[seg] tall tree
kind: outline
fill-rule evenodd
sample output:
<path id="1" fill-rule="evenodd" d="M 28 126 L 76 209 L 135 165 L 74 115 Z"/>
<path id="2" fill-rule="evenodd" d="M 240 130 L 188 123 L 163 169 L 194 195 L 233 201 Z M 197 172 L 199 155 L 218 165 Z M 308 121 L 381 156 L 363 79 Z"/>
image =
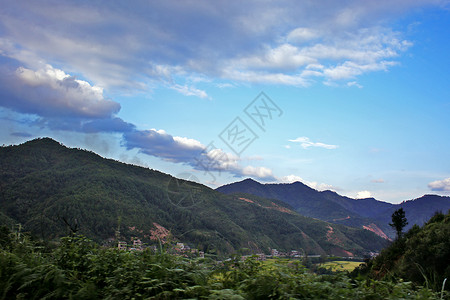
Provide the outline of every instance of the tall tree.
<path id="1" fill-rule="evenodd" d="M 395 229 L 397 234 L 397 238 L 400 238 L 402 234 L 403 228 L 408 224 L 403 208 L 401 208 L 397 210 L 392 214 L 392 223 L 389 223 L 390 226 Z"/>

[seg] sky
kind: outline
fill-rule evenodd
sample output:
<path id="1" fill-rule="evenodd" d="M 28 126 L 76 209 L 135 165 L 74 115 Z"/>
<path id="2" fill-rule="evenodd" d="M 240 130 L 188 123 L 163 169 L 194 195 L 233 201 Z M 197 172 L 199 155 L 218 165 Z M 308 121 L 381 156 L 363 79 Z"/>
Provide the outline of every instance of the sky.
<path id="1" fill-rule="evenodd" d="M 317 190 L 330 190 L 354 198 L 374 197 L 379 200 L 397 203 L 427 194 L 450 195 L 450 0 L 305 1 L 26 1 L 0 1 L 0 145 L 19 144 L 38 137 L 51 137 L 67 146 L 91 150 L 102 156 L 158 170 L 178 177 L 194 179 L 213 188 L 247 178 L 266 183 L 286 183 L 300 181 Z"/>

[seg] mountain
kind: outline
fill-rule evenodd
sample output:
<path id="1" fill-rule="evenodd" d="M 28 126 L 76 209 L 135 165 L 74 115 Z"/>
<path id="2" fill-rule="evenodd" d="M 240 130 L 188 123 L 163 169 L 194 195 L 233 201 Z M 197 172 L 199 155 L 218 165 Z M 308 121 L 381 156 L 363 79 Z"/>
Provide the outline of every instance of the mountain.
<path id="1" fill-rule="evenodd" d="M 361 255 L 369 251 L 377 251 L 386 245 L 386 241 L 367 230 L 352 228 L 302 216 L 282 201 L 246 194 L 226 195 L 197 183 L 178 179 L 158 171 L 103 158 L 92 152 L 79 149 L 68 148 L 50 138 L 34 139 L 21 145 L 0 147 L 0 223 L 9 225 L 18 223 L 38 237 L 47 240 L 56 239 L 71 232 L 81 233 L 99 242 L 139 239 L 146 243 L 152 244 L 180 241 L 207 252 L 222 255 L 246 248 L 248 252 L 269 252 L 270 247 L 286 251 L 296 249 L 312 254 Z"/>
<path id="2" fill-rule="evenodd" d="M 294 210 L 300 214 L 333 223 L 371 230 L 380 236 L 394 238 L 396 234 L 389 225 L 392 213 L 401 207 L 405 210 L 409 225 L 404 229 L 409 229 L 415 224 L 422 225 L 437 211 L 446 211 L 450 209 L 450 197 L 446 197 L 434 195 L 426 195 L 420 198 L 403 202 L 399 204 L 393 204 L 380 201 L 373 198 L 359 199 L 358 200 L 342 196 L 332 191 L 318 191 L 307 186 L 300 182 L 296 182 L 288 184 L 262 184 L 251 179 L 247 179 L 242 181 L 222 186 L 216 189 L 222 193 L 231 195 L 238 193 L 247 193 L 262 197 L 280 200 L 290 205 Z"/>

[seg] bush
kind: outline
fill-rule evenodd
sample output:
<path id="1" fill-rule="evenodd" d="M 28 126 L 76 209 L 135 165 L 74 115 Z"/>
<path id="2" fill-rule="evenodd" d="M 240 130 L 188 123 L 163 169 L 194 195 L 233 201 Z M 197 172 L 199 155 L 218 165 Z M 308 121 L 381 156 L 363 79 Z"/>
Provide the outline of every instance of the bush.
<path id="1" fill-rule="evenodd" d="M 23 235 L 12 235 L 10 248 L 0 250 L 0 299 L 169 299 L 184 299 L 189 298 L 206 299 L 435 299 L 439 296 L 428 289 L 415 287 L 409 282 L 392 282 L 372 280 L 352 280 L 344 273 L 328 275 L 316 275 L 296 261 L 276 261 L 272 264 L 261 262 L 252 258 L 242 261 L 238 255 L 225 262 L 218 262 L 202 259 L 188 259 L 166 253 L 154 253 L 148 249 L 141 252 L 132 252 L 109 248 L 102 248 L 83 236 L 64 237 L 55 249 L 45 252 L 42 247 L 38 247 Z"/>

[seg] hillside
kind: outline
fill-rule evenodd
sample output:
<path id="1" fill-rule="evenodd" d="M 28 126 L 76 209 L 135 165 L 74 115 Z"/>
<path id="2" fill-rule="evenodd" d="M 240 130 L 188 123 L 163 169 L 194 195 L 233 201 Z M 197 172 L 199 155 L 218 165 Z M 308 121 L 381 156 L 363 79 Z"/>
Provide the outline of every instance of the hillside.
<path id="1" fill-rule="evenodd" d="M 118 234 L 120 239 L 130 241 L 132 237 L 138 237 L 146 243 L 156 243 L 158 239 L 164 241 L 181 241 L 210 253 L 223 254 L 247 247 L 252 252 L 268 252 L 270 247 L 284 250 L 301 249 L 309 254 L 349 254 L 360 255 L 366 252 L 380 250 L 386 242 L 369 231 L 335 225 L 302 216 L 280 201 L 251 196 L 225 195 L 202 185 L 177 179 L 157 171 L 103 158 L 89 151 L 68 148 L 49 138 L 31 140 L 21 145 L 0 148 L 0 223 L 21 223 L 25 228 L 41 239 L 54 239 L 68 234 L 71 229 L 100 242 L 113 241 Z"/>
<path id="2" fill-rule="evenodd" d="M 354 275 L 367 275 L 374 279 L 392 279 L 397 280 L 400 278 L 406 281 L 411 281 L 418 285 L 429 287 L 437 291 L 441 290 L 445 278 L 450 278 L 450 210 L 447 214 L 437 213 L 427 222 L 422 227 L 414 226 L 404 235 L 382 251 L 380 255 L 364 264 L 357 270 L 355 270 Z M 445 287 L 447 291 L 450 291 L 450 285 L 447 283 Z"/>
<path id="3" fill-rule="evenodd" d="M 409 223 L 406 229 L 410 228 L 415 224 L 422 225 L 437 211 L 447 211 L 450 207 L 450 197 L 445 197 L 434 195 L 426 195 L 420 198 L 403 202 L 399 204 L 393 204 L 380 201 L 373 198 L 361 199 L 354 199 L 343 196 L 331 191 L 324 191 L 320 192 L 309 187 L 300 182 L 296 182 L 289 184 L 262 184 L 251 179 L 247 179 L 242 181 L 222 186 L 216 189 L 224 194 L 247 193 L 263 197 L 277 199 L 289 204 L 294 210 L 303 215 L 338 224 L 359 228 L 365 228 L 371 230 L 381 236 L 395 237 L 395 232 L 388 225 L 391 220 L 391 216 L 394 211 L 401 207 L 405 210 Z"/>

